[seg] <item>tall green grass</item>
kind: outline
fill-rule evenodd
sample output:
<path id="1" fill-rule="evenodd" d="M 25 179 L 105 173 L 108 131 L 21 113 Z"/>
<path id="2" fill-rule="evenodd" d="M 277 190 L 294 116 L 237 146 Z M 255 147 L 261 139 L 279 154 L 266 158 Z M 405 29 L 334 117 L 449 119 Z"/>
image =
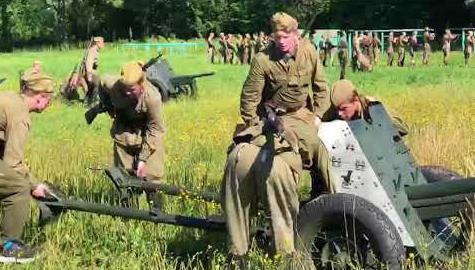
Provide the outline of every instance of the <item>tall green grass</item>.
<path id="1" fill-rule="evenodd" d="M 30 269 L 228 269 L 226 254 L 226 235 L 166 225 L 157 225 L 75 212 L 67 213 L 55 224 L 39 230 L 36 223 L 37 210 L 33 207 L 31 220 L 25 233 L 27 242 L 42 245 L 41 259 L 25 268 Z M 388 68 L 382 63 L 371 73 L 347 73 L 363 93 L 378 97 L 392 111 L 398 112 L 411 128 L 407 141 L 419 163 L 442 165 L 466 175 L 475 175 L 475 112 L 474 69 L 463 67 L 462 53 L 455 53 L 449 67 L 443 67 L 440 53 L 433 55 L 431 65 L 427 67 Z M 212 65 L 207 63 L 204 54 L 172 55 L 167 56 L 177 73 L 182 74 L 216 71 L 216 76 L 199 79 L 199 97 L 195 99 L 182 98 L 171 101 L 164 106 L 165 119 L 167 127 L 166 142 L 166 182 L 198 189 L 218 191 L 227 150 L 235 124 L 239 121 L 239 93 L 248 70 L 247 66 Z M 110 119 L 103 114 L 89 127 L 82 118 L 85 110 L 81 105 L 67 106 L 57 101 L 45 112 L 34 116 L 32 129 L 27 148 L 27 161 L 37 178 L 60 184 L 68 194 L 85 199 L 106 202 L 114 202 L 114 191 L 111 184 L 100 172 L 87 169 L 91 167 L 106 167 L 111 163 L 112 145 L 109 135 Z M 18 90 L 17 71 L 27 68 L 35 58 L 43 61 L 45 72 L 52 75 L 59 85 L 81 57 L 82 49 L 66 52 L 53 51 L 43 52 L 24 52 L 0 55 L 0 75 L 9 79 L 0 86 L 1 90 Z M 153 51 L 122 50 L 119 46 L 105 49 L 100 58 L 100 73 L 118 73 L 122 63 L 132 60 L 146 60 L 154 55 Z M 166 205 L 166 212 L 198 216 L 219 213 L 219 206 L 169 198 Z M 447 269 L 466 269 L 473 266 L 475 252 L 471 245 L 467 252 L 456 254 Z M 257 250 L 250 254 L 256 269 L 277 269 L 280 262 L 273 262 Z M 329 82 L 334 82 L 339 74 L 338 68 L 327 68 L 326 72 Z M 439 265 L 429 264 L 425 269 L 439 269 Z"/>

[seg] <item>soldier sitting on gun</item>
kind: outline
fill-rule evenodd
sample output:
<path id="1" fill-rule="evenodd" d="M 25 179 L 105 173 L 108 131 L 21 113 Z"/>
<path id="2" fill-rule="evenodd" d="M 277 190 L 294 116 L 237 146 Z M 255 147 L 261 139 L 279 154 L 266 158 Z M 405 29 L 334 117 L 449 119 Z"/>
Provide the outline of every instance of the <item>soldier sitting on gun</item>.
<path id="1" fill-rule="evenodd" d="M 369 113 L 369 107 L 375 104 L 380 103 L 375 98 L 361 95 L 351 81 L 347 80 L 339 80 L 332 86 L 331 93 L 331 98 L 332 106 L 334 109 L 334 114 L 332 119 L 339 119 L 349 121 L 359 119 L 363 119 L 367 121 L 371 121 Z M 401 119 L 393 114 L 391 114 L 394 127 L 398 130 L 401 136 L 404 136 L 408 134 L 408 127 Z"/>
<path id="2" fill-rule="evenodd" d="M 163 139 L 165 132 L 165 127 L 162 114 L 162 105 L 160 93 L 146 78 L 142 62 L 129 62 L 122 67 L 121 76 L 106 75 L 101 81 L 99 89 L 99 95 L 101 99 L 101 105 L 114 119 L 111 130 L 111 135 L 114 142 L 113 148 L 114 152 L 114 165 L 123 168 L 139 177 L 151 182 L 159 183 L 164 175 L 164 160 L 165 156 Z M 150 192 L 146 194 L 152 209 L 152 213 L 161 213 L 161 198 L 157 192 Z"/>

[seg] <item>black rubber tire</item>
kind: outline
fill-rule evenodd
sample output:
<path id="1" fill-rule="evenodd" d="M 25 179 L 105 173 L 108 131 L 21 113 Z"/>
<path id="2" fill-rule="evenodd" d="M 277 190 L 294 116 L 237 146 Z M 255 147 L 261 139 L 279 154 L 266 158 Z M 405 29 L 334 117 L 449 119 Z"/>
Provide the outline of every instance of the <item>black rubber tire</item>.
<path id="1" fill-rule="evenodd" d="M 360 197 L 349 194 L 340 193 L 336 194 L 323 195 L 311 201 L 303 206 L 300 210 L 297 223 L 298 241 L 297 240 L 298 249 L 303 252 L 311 251 L 319 233 L 330 231 L 341 230 L 337 228 L 343 228 L 346 234 L 346 239 L 356 239 L 365 235 L 367 240 L 372 247 L 378 261 L 385 264 L 387 268 L 383 269 L 398 270 L 402 268 L 402 263 L 406 255 L 405 249 L 402 241 L 395 227 L 390 221 L 386 214 L 370 202 Z M 318 261 L 314 261 L 318 270 L 322 267 L 328 267 L 328 265 L 321 265 Z M 372 269 L 368 266 L 365 266 L 364 261 L 361 265 L 367 269 Z M 355 244 L 358 245 L 358 239 Z"/>

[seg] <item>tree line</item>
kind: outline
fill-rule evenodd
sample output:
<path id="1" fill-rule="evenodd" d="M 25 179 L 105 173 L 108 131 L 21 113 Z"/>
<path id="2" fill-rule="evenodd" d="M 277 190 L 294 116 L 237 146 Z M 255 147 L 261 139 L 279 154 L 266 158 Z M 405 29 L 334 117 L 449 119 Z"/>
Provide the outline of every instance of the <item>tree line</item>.
<path id="1" fill-rule="evenodd" d="M 121 39 L 141 40 L 153 36 L 184 39 L 207 36 L 209 32 L 250 33 L 269 30 L 269 17 L 276 11 L 285 11 L 299 18 L 301 28 L 364 29 L 409 28 L 422 28 L 427 25 L 440 31 L 446 27 L 469 27 L 474 18 L 474 10 L 467 4 L 471 0 L 0 0 L 0 50 L 9 52 L 14 47 L 41 45 L 55 45 L 68 44 L 89 39 L 90 35 L 100 35 L 105 37 L 107 41 L 115 41 Z M 311 19 L 317 13 L 316 20 Z"/>

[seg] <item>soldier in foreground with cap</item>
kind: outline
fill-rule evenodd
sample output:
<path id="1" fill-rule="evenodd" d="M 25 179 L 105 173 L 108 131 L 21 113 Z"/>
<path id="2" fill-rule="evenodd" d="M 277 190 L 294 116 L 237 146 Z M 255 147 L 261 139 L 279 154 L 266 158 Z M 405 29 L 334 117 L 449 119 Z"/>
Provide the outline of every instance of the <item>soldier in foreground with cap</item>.
<path id="1" fill-rule="evenodd" d="M 363 119 L 370 122 L 369 107 L 379 103 L 375 98 L 361 95 L 351 81 L 347 80 L 339 80 L 332 86 L 331 93 L 331 100 L 334 111 L 333 119 L 338 119 L 348 121 L 359 119 Z M 393 124 L 402 137 L 408 134 L 408 127 L 400 118 L 391 114 Z"/>
<path id="2" fill-rule="evenodd" d="M 330 183 L 331 177 L 328 153 L 317 135 L 317 124 L 330 107 L 329 91 L 320 60 L 314 47 L 307 39 L 301 39 L 298 33 L 297 21 L 287 14 L 279 12 L 272 16 L 273 40 L 265 50 L 257 54 L 253 61 L 241 94 L 241 116 L 245 123 L 237 127 L 226 165 L 222 185 L 222 202 L 231 242 L 230 253 L 243 264 L 250 246 L 249 225 L 250 218 L 256 213 L 258 203 L 262 203 L 270 220 L 273 236 L 272 245 L 276 254 L 290 257 L 286 262 L 291 263 L 296 253 L 295 245 L 296 240 L 294 228 L 299 207 L 297 188 L 303 169 L 311 169 L 320 175 L 319 180 L 323 182 L 329 193 L 334 190 Z"/>
<path id="3" fill-rule="evenodd" d="M 102 102 L 110 116 L 114 119 L 111 130 L 111 135 L 114 142 L 113 146 L 114 156 L 114 165 L 123 168 L 139 177 L 151 182 L 159 183 L 164 176 L 164 162 L 165 156 L 163 138 L 164 140 L 165 128 L 162 113 L 162 105 L 160 93 L 146 78 L 142 62 L 129 62 L 122 67 L 121 76 L 105 75 L 101 82 L 99 92 Z M 156 192 L 151 192 L 147 194 L 151 209 L 151 213 L 161 213 L 161 196 Z"/>
<path id="4" fill-rule="evenodd" d="M 32 74 L 25 79 L 21 93 L 5 92 L 0 92 L 0 200 L 2 204 L 2 220 L 0 224 L 2 246 L 0 250 L 0 262 L 7 263 L 26 263 L 35 260 L 35 252 L 20 241 L 26 221 L 28 217 L 30 197 L 41 198 L 45 197 L 46 186 L 42 184 L 36 184 L 25 162 L 24 151 L 31 126 L 30 112 L 40 113 L 48 107 L 53 94 L 53 82 L 50 77 L 39 74 Z"/>

